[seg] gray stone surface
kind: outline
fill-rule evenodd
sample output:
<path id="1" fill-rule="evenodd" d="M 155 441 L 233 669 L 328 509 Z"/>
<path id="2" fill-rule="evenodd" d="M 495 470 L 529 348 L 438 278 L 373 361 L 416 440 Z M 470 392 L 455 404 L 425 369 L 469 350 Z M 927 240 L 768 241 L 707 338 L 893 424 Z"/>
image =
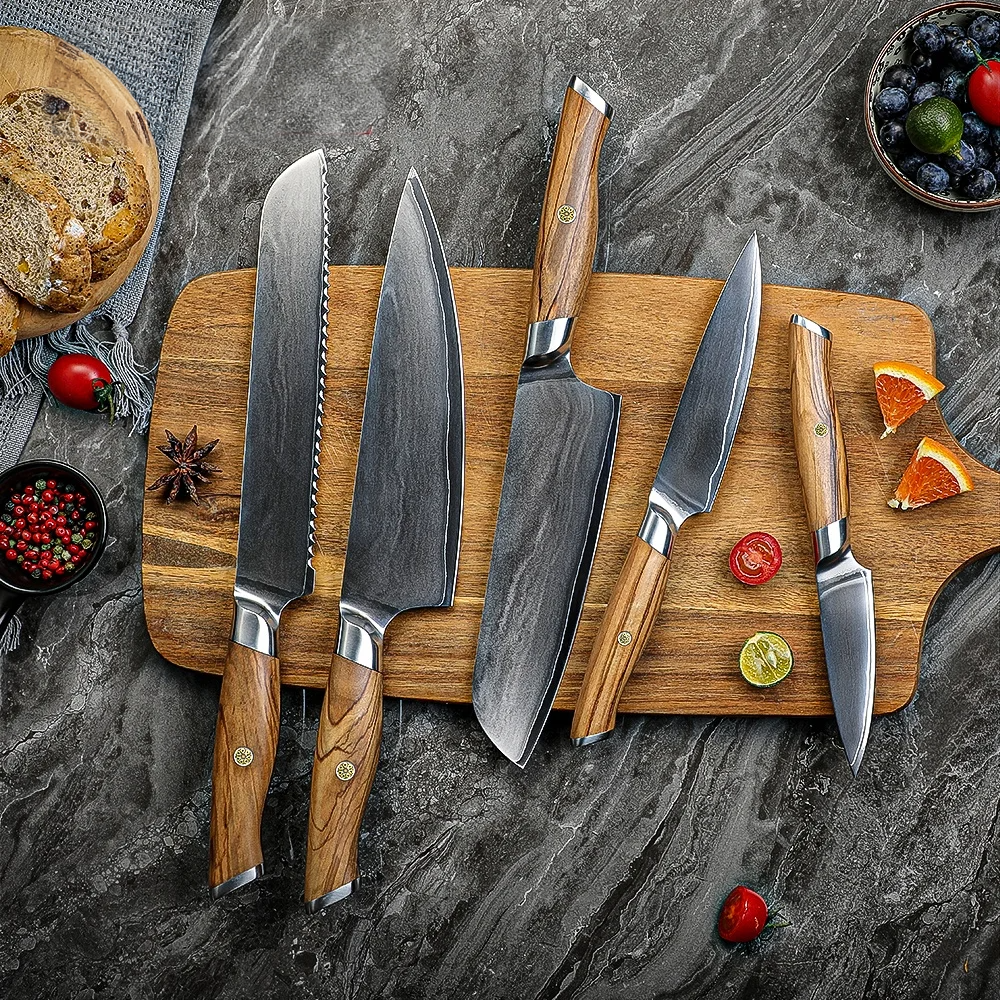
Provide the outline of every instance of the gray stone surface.
<path id="1" fill-rule="evenodd" d="M 141 609 L 140 520 L 145 443 L 91 416 L 46 405 L 25 453 L 77 462 L 107 487 L 113 535 L 104 561 L 79 589 L 26 610 L 26 642 L 0 666 L 0 994 L 8 1000 L 366 998 L 597 1000 L 620 998 L 992 999 L 1000 995 L 1000 556 L 979 560 L 946 588 L 927 629 L 918 697 L 905 711 L 876 721 L 861 778 L 852 782 L 830 721 L 625 717 L 619 738 L 583 755 L 570 748 L 566 715 L 552 719 L 526 773 L 507 765 L 480 732 L 469 708 L 387 701 L 382 760 L 361 843 L 363 890 L 322 917 L 308 918 L 300 904 L 309 778 L 320 698 L 285 689 L 278 761 L 264 819 L 267 878 L 241 896 L 210 906 L 206 889 L 210 759 L 219 682 L 177 670 L 151 650 Z M 662 3 L 427 0 L 361 5 L 312 0 L 226 0 L 206 53 L 152 280 L 136 326 L 141 354 L 154 361 L 172 299 L 194 275 L 252 263 L 256 219 L 269 182 L 291 159 L 321 144 L 330 158 L 336 263 L 381 263 L 398 190 L 411 163 L 426 181 L 452 264 L 530 266 L 551 141 L 565 81 L 577 70 L 617 106 L 602 162 L 599 269 L 722 277 L 752 227 L 761 233 L 765 280 L 898 296 L 928 309 L 936 326 L 944 411 L 954 431 L 977 458 L 1000 468 L 1000 214 L 966 218 L 930 211 L 896 190 L 876 168 L 860 121 L 860 89 L 883 37 L 921 4 L 870 0 L 750 0 Z M 719 903 L 737 881 L 759 887 L 793 924 L 752 947 L 724 947 L 712 930 Z"/>

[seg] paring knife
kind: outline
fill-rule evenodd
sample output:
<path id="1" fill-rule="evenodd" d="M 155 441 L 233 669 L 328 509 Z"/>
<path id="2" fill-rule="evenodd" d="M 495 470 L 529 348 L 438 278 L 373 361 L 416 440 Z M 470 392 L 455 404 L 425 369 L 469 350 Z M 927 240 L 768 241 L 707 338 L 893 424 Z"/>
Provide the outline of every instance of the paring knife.
<path id="1" fill-rule="evenodd" d="M 260 822 L 275 756 L 279 725 L 278 621 L 287 604 L 313 591 L 314 577 L 311 561 L 326 348 L 328 263 L 327 256 L 326 160 L 320 149 L 291 164 L 273 183 L 262 206 L 255 298 L 236 572 L 234 625 L 223 675 L 215 742 L 210 837 L 210 889 L 213 900 L 255 879 L 263 873 Z"/>
<path id="2" fill-rule="evenodd" d="M 813 535 L 817 585 L 825 659 L 838 727 L 853 774 L 858 773 L 869 735 L 875 692 L 875 616 L 872 574 L 854 558 L 849 539 L 849 494 L 846 450 L 830 374 L 831 332 L 804 317 L 793 315 L 789 327 L 792 421 L 796 452 L 808 523 Z"/>
<path id="3" fill-rule="evenodd" d="M 506 756 L 523 768 L 539 736 L 560 683 L 578 624 L 605 507 L 619 422 L 621 397 L 583 383 L 574 373 L 569 356 L 573 319 L 580 311 L 590 279 L 597 238 L 599 151 L 613 112 L 604 100 L 578 77 L 573 77 L 566 92 L 543 205 L 534 269 L 527 347 L 517 388 L 473 679 L 473 706 L 485 733 Z"/>
<path id="4" fill-rule="evenodd" d="M 711 510 L 726 467 L 748 389 L 757 340 L 761 303 L 761 272 L 757 234 L 753 235 L 745 246 L 720 294 L 689 372 L 650 494 L 647 512 L 620 573 L 595 640 L 572 721 L 571 736 L 574 745 L 583 746 L 609 736 L 615 725 L 617 708 L 623 688 L 642 653 L 660 609 L 668 578 L 673 542 L 683 523 L 691 516 Z"/>
<path id="5" fill-rule="evenodd" d="M 403 190 L 392 233 L 377 313 L 366 392 L 340 606 L 339 632 L 321 715 L 313 768 L 304 900 L 311 914 L 350 894 L 358 882 L 358 836 L 379 757 L 382 722 L 382 642 L 388 622 L 405 609 L 450 606 L 454 601 L 464 485 L 464 393 L 458 321 L 446 260 L 429 203 L 415 172 L 411 170 Z"/>

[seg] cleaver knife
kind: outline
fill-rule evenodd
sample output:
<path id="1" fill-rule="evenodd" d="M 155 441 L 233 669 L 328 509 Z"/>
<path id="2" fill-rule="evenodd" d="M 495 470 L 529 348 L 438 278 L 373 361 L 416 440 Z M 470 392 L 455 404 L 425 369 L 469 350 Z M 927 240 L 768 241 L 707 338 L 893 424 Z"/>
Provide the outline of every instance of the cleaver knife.
<path id="1" fill-rule="evenodd" d="M 585 384 L 575 374 L 570 361 L 571 330 L 589 284 L 596 245 L 598 212 L 597 158 L 613 112 L 602 97 L 576 76 L 572 78 L 566 92 L 542 209 L 529 311 L 527 347 L 517 387 L 475 663 L 472 694 L 475 713 L 486 734 L 507 757 L 523 768 L 540 734 L 564 672 L 580 617 L 606 501 L 619 422 L 621 397 Z"/>
<path id="2" fill-rule="evenodd" d="M 382 645 L 386 627 L 397 614 L 408 609 L 451 606 L 455 593 L 464 483 L 464 395 L 458 321 L 446 260 L 428 200 L 416 173 L 411 170 L 403 190 L 391 237 L 376 318 L 364 407 L 339 612 L 339 631 L 321 714 L 313 767 L 305 883 L 306 908 L 312 914 L 350 894 L 358 884 L 358 837 L 379 757 L 382 724 Z"/>
<path id="3" fill-rule="evenodd" d="M 825 659 L 837 724 L 852 771 L 857 776 L 867 743 L 873 711 L 875 684 L 875 616 L 872 573 L 856 561 L 849 540 L 849 497 L 846 449 L 830 375 L 831 331 L 803 317 L 794 314 L 789 325 L 792 424 L 807 519 L 813 535 L 817 585 Z"/>
<path id="4" fill-rule="evenodd" d="M 327 330 L 327 235 L 326 160 L 320 149 L 294 162 L 273 183 L 262 206 L 255 297 L 236 569 L 234 624 L 223 675 L 214 749 L 210 835 L 210 894 L 214 900 L 262 875 L 260 823 L 275 756 L 279 724 L 278 620 L 287 604 L 313 591 L 312 549 Z"/>
<path id="5" fill-rule="evenodd" d="M 668 578 L 673 542 L 684 522 L 691 516 L 711 511 L 726 467 L 744 405 L 756 349 L 761 305 L 761 270 L 757 237 L 755 233 L 744 247 L 719 296 L 689 372 L 650 493 L 646 515 L 624 563 L 596 636 L 572 721 L 571 734 L 573 745 L 584 746 L 608 737 L 614 729 L 621 692 L 645 646 L 660 609 Z"/>

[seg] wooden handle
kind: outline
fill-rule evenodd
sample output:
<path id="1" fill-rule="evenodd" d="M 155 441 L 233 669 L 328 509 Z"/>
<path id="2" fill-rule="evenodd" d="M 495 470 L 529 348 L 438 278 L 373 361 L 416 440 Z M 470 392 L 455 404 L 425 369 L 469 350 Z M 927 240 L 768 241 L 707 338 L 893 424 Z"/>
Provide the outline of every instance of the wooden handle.
<path id="1" fill-rule="evenodd" d="M 830 374 L 829 360 L 831 347 L 828 330 L 795 316 L 790 324 L 789 343 L 792 420 L 795 445 L 809 526 L 814 532 L 849 515 L 846 452 Z"/>
<path id="2" fill-rule="evenodd" d="M 599 628 L 586 670 L 572 721 L 571 738 L 580 745 L 592 742 L 614 730 L 618 704 L 625 685 L 642 652 L 659 612 L 670 568 L 670 560 L 637 536 L 633 541 Z"/>
<path id="3" fill-rule="evenodd" d="M 261 818 L 274 762 L 279 730 L 280 676 L 278 659 L 231 642 L 224 668 L 215 740 L 212 786 L 209 880 L 213 899 L 250 881 L 262 872 L 263 859 L 260 838 Z M 240 876 L 245 877 L 229 887 L 225 884 Z"/>
<path id="4" fill-rule="evenodd" d="M 305 884 L 305 899 L 311 913 L 348 894 L 358 875 L 357 851 L 362 819 L 378 763 L 382 729 L 382 674 L 334 654 L 320 721 L 312 778 Z"/>
<path id="5" fill-rule="evenodd" d="M 534 268 L 529 322 L 575 316 L 579 313 L 591 276 L 596 245 L 598 224 L 598 160 L 601 146 L 611 118 L 611 111 L 597 94 L 575 77 L 567 89 L 555 143 L 542 210 Z M 578 85 L 590 99 L 573 88 Z"/>

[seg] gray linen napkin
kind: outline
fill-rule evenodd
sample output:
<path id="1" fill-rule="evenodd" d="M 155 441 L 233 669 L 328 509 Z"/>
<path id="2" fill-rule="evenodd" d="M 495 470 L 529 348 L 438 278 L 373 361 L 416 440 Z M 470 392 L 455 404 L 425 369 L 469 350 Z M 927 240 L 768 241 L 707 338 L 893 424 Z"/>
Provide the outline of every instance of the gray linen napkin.
<path id="1" fill-rule="evenodd" d="M 60 37 L 105 63 L 124 83 L 143 110 L 157 145 L 161 178 L 160 204 L 151 239 L 141 260 L 119 290 L 97 311 L 112 331 L 112 340 L 98 340 L 90 324 L 80 324 L 51 338 L 20 342 L 0 363 L 0 471 L 15 463 L 24 447 L 44 394 L 40 377 L 56 355 L 52 343 L 61 350 L 84 349 L 100 354 L 116 379 L 121 379 L 131 390 L 133 426 L 143 426 L 148 417 L 148 374 L 136 371 L 125 327 L 135 316 L 153 258 L 162 214 L 172 183 L 199 64 L 220 0 L 38 0 L 0 0 L 0 23 L 39 29 Z"/>

